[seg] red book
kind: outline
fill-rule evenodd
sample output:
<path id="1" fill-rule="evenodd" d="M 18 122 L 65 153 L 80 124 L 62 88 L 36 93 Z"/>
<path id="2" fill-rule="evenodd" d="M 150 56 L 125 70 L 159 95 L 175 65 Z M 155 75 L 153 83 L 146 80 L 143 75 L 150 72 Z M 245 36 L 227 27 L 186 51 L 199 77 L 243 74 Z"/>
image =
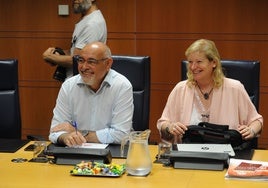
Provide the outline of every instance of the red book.
<path id="1" fill-rule="evenodd" d="M 259 180 L 263 180 L 268 181 L 268 162 L 261 161 L 245 160 L 235 159 L 231 158 L 227 172 L 225 176 L 228 180 L 228 178 L 244 179 Z"/>

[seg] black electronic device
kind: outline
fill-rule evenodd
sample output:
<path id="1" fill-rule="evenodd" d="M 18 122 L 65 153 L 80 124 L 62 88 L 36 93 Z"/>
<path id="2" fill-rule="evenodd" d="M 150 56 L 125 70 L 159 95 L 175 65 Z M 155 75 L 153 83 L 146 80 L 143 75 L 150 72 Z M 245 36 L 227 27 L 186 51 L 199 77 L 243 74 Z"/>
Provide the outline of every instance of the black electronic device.
<path id="1" fill-rule="evenodd" d="M 222 170 L 226 167 L 228 167 L 229 161 L 229 155 L 228 153 L 224 153 L 194 152 L 171 151 L 169 154 L 164 154 L 164 157 L 169 158 L 170 162 L 173 166 L 174 168 L 187 169 L 192 169 L 211 170 Z"/>
<path id="2" fill-rule="evenodd" d="M 13 139 L 6 139 L 0 138 L 0 152 L 13 153 L 15 152 L 25 145 L 29 142 L 29 140 Z"/>
<path id="3" fill-rule="evenodd" d="M 53 156 L 56 164 L 69 165 L 74 165 L 79 163 L 82 161 L 94 161 L 108 164 L 112 162 L 112 157 L 109 149 L 99 149 L 79 148 L 74 148 L 62 146 L 59 146 L 54 144 L 50 144 L 44 152 L 44 154 L 49 156 Z"/>
<path id="4" fill-rule="evenodd" d="M 57 67 L 54 73 L 53 78 L 62 82 L 64 82 L 66 78 L 66 68 L 62 66 L 57 66 Z M 60 48 L 58 47 L 56 47 L 53 53 L 55 53 L 53 54 L 57 53 L 61 55 L 65 55 L 64 51 Z"/>

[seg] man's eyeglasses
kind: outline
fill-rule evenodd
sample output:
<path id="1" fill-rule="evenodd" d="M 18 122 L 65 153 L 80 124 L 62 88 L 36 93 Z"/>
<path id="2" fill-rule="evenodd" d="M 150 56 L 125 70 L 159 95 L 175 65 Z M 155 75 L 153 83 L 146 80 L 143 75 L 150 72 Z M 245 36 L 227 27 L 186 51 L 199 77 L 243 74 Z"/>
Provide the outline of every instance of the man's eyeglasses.
<path id="1" fill-rule="evenodd" d="M 108 59 L 109 58 L 105 58 L 99 59 L 98 60 L 93 58 L 90 58 L 86 60 L 82 57 L 78 55 L 74 55 L 76 56 L 73 56 L 74 61 L 78 64 L 84 64 L 85 62 L 89 65 L 95 66 L 95 65 L 99 64 L 99 63 L 104 61 Z"/>

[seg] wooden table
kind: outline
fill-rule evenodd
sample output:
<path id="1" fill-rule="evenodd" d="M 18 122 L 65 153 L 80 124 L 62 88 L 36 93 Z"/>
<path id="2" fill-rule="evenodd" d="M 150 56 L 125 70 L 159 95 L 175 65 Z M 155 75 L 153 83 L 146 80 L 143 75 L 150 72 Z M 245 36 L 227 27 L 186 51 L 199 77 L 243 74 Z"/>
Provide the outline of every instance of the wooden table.
<path id="1" fill-rule="evenodd" d="M 178 169 L 174 169 L 170 167 L 164 167 L 160 164 L 153 163 L 153 167 L 151 173 L 146 177 L 137 177 L 129 176 L 126 174 L 118 178 L 89 177 L 75 176 L 70 175 L 70 171 L 74 166 L 69 166 L 46 163 L 34 163 L 30 162 L 18 163 L 10 162 L 14 158 L 25 158 L 29 160 L 32 158 L 32 152 L 23 150 L 27 145 L 15 153 L 0 153 L 0 187 L 3 188 L 43 188 L 41 187 L 48 188 L 73 188 L 82 187 L 89 188 L 108 187 L 119 188 L 123 187 L 128 188 L 154 188 L 159 187 L 163 188 L 167 187 L 188 188 L 198 188 L 202 187 L 209 188 L 248 188 L 246 187 L 264 188 L 268 188 L 268 182 L 259 182 L 239 180 L 226 180 L 224 177 L 226 170 L 222 171 L 188 170 Z M 256 150 L 253 159 L 255 160 L 268 161 L 268 150 Z M 152 161 L 154 161 L 157 150 L 157 145 L 149 145 Z M 125 162 L 125 159 L 113 159 L 113 162 L 121 164 Z"/>

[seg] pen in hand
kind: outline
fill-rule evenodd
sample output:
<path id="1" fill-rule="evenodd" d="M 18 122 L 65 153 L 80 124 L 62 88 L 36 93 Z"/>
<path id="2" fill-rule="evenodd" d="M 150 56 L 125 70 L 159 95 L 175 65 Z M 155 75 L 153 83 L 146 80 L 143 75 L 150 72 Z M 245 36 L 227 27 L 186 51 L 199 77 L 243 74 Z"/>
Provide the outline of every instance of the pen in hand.
<path id="1" fill-rule="evenodd" d="M 72 125 L 75 129 L 76 131 L 76 135 L 77 133 L 77 124 L 75 120 L 74 122 L 73 120 Z"/>

